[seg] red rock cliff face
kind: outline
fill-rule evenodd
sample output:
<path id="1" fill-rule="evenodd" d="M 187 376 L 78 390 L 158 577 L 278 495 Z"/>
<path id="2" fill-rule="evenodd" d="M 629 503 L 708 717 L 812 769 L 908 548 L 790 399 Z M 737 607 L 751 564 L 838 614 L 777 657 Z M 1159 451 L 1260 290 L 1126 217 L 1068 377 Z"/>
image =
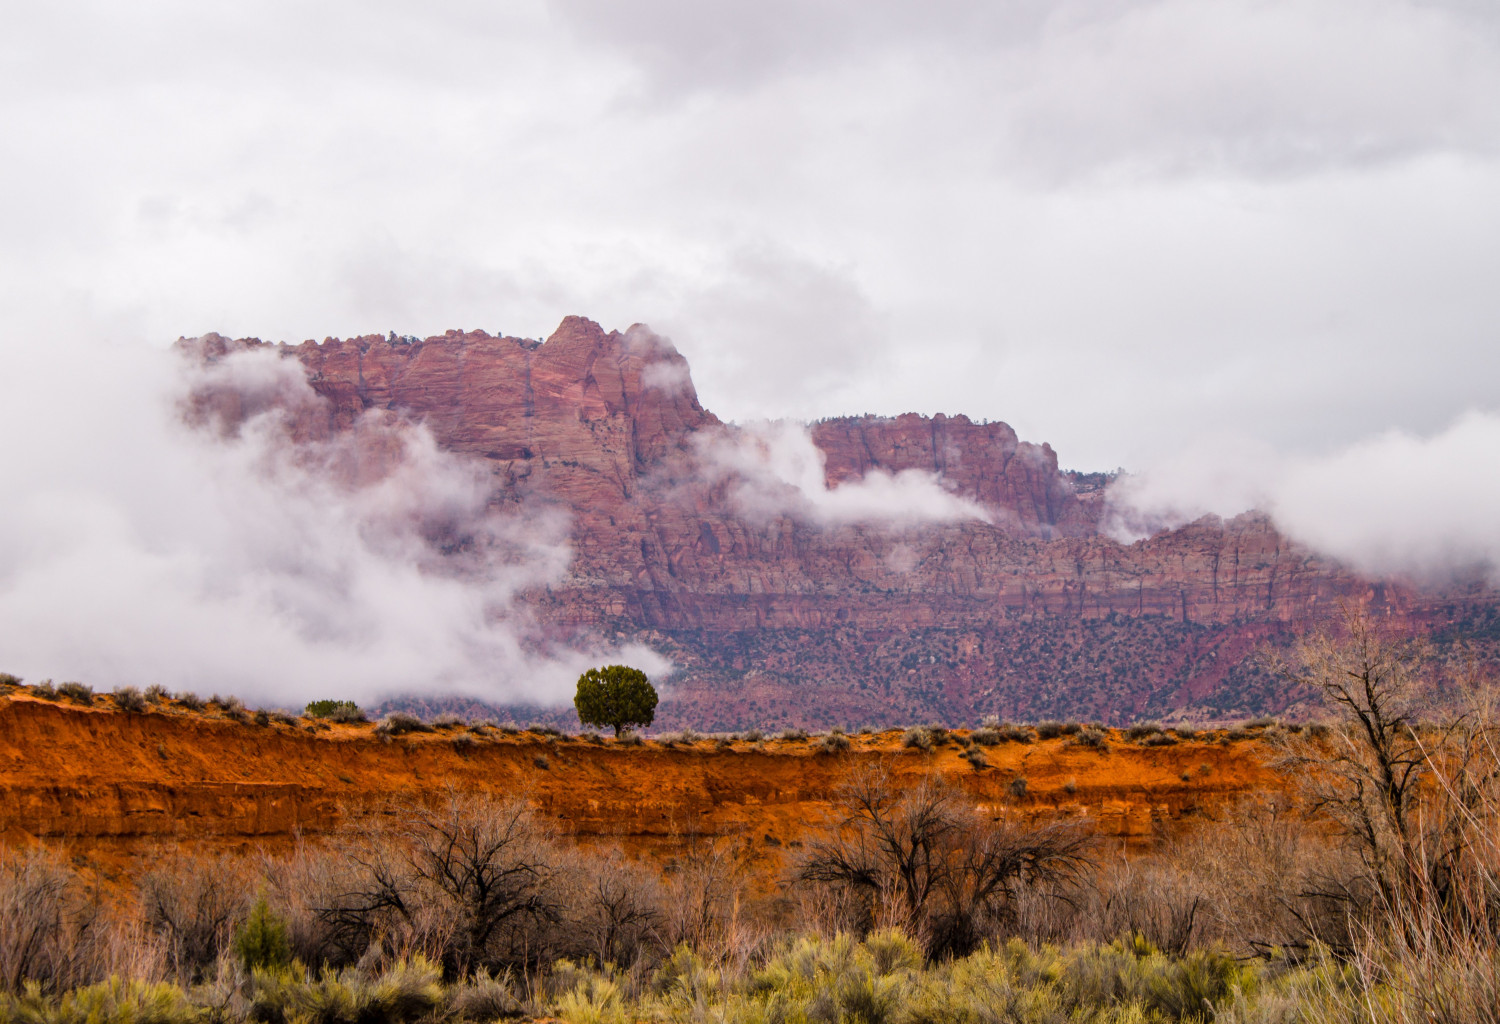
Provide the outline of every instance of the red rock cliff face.
<path id="1" fill-rule="evenodd" d="M 1263 516 L 1208 520 L 1129 546 L 1098 534 L 1099 494 L 1078 495 L 1049 446 L 1022 443 L 1008 425 L 947 416 L 832 419 L 810 427 L 830 487 L 857 481 L 874 472 L 923 471 L 954 495 L 981 506 L 990 521 L 822 524 L 789 506 L 784 515 L 746 515 L 724 474 L 706 471 L 708 443 L 734 443 L 737 433 L 699 405 L 682 355 L 644 327 L 608 334 L 589 320 L 569 316 L 545 343 L 456 331 L 415 342 L 366 337 L 281 348 L 302 363 L 324 404 L 301 428 L 308 432 L 339 430 L 373 407 L 423 420 L 445 448 L 489 460 L 501 499 L 558 504 L 571 513 L 574 560 L 566 583 L 533 600 L 539 615 L 558 626 L 645 637 L 683 664 L 673 712 L 703 725 L 901 719 L 940 715 L 1073 713 L 1119 718 L 1198 705 L 1213 714 L 1286 703 L 1244 660 L 1261 637 L 1313 617 L 1333 599 L 1351 596 L 1401 608 L 1410 600 L 1403 592 L 1372 585 L 1287 542 Z M 209 337 L 197 343 L 206 358 L 261 343 Z"/>

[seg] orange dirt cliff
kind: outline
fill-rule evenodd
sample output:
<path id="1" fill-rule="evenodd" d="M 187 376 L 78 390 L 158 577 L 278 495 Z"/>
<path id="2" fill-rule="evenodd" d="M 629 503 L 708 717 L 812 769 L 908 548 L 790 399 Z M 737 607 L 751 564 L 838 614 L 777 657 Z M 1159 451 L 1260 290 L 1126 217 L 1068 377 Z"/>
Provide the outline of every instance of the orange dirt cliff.
<path id="1" fill-rule="evenodd" d="M 1104 751 L 1066 742 L 1067 737 L 989 746 L 987 767 L 976 771 L 951 740 L 929 752 L 902 748 L 899 732 L 852 737 L 849 751 L 824 754 L 815 738 L 628 744 L 455 726 L 394 738 L 380 738 L 369 724 L 334 725 L 236 722 L 217 713 L 190 713 L 167 702 L 145 714 L 81 707 L 36 700 L 21 690 L 0 699 L 0 828 L 8 840 L 61 842 L 110 858 L 146 853 L 160 843 L 196 842 L 227 849 L 282 848 L 299 835 L 316 837 L 394 801 L 435 799 L 452 790 L 525 796 L 585 840 L 616 841 L 637 852 L 670 854 L 688 834 L 727 835 L 757 855 L 799 845 L 807 825 L 827 819 L 840 786 L 858 769 L 884 765 L 900 784 L 937 772 L 971 795 L 977 808 L 989 813 L 1080 817 L 1108 837 L 1139 838 L 1222 812 L 1237 801 L 1281 793 L 1285 782 L 1264 765 L 1264 745 L 1252 739 L 1232 743 L 1197 739 L 1146 748 L 1114 734 Z"/>

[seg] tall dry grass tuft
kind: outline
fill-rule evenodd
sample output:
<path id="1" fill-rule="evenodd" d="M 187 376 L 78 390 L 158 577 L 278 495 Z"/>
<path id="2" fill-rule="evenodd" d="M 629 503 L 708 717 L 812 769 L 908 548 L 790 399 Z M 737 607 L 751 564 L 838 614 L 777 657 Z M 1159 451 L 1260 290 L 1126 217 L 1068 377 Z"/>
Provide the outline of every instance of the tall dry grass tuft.
<path id="1" fill-rule="evenodd" d="M 151 981 L 161 977 L 162 961 L 160 950 L 136 923 L 122 917 L 106 903 L 99 887 L 72 867 L 58 853 L 44 849 L 18 850 L 0 846 L 0 990 L 16 992 L 29 983 L 42 992 L 57 992 L 96 982 L 116 973 Z"/>

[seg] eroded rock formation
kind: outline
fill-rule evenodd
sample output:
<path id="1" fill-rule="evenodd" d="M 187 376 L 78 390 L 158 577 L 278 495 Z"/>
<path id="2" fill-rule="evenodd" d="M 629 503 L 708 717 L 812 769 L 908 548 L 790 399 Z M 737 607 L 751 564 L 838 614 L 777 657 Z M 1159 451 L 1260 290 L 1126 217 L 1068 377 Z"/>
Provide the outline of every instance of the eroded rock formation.
<path id="1" fill-rule="evenodd" d="M 446 449 L 487 460 L 499 501 L 559 507 L 571 517 L 572 563 L 564 582 L 530 598 L 539 618 L 555 627 L 645 638 L 683 666 L 665 716 L 700 725 L 902 721 L 930 717 L 1086 715 L 1118 720 L 1194 707 L 1211 716 L 1276 708 L 1292 698 L 1246 660 L 1261 641 L 1347 597 L 1409 613 L 1410 594 L 1358 578 L 1282 537 L 1264 515 L 1205 520 L 1128 546 L 1101 534 L 1102 491 L 1076 487 L 1049 446 L 1025 443 L 1004 423 L 976 423 L 961 415 L 840 418 L 816 422 L 808 432 L 824 470 L 817 489 L 859 486 L 875 477 L 978 512 L 925 518 L 817 514 L 825 493 L 809 494 L 770 469 L 746 470 L 765 454 L 765 439 L 720 421 L 698 402 L 684 358 L 643 326 L 609 334 L 587 319 L 569 316 L 546 342 L 457 331 L 421 340 L 372 336 L 279 348 L 303 364 L 322 404 L 298 411 L 298 431 L 323 435 L 349 427 L 371 408 L 423 421 Z M 262 343 L 211 336 L 188 343 L 208 360 Z"/>

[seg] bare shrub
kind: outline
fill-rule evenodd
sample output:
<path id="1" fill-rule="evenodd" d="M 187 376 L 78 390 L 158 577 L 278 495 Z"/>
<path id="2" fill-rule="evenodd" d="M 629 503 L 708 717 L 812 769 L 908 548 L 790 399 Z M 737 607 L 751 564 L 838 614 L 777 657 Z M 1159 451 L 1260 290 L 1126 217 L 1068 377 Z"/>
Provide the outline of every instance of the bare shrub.
<path id="1" fill-rule="evenodd" d="M 454 986 L 449 990 L 447 1007 L 450 1013 L 459 1020 L 489 1023 L 503 1019 L 526 1017 L 527 1014 L 521 1000 L 510 984 L 507 976 L 496 978 L 482 967 L 468 983 Z"/>
<path id="2" fill-rule="evenodd" d="M 922 941 L 930 955 L 963 954 L 987 937 L 997 935 L 1013 921 L 1018 887 L 1028 882 L 1072 880 L 1087 863 L 1088 836 L 1069 824 L 1052 824 L 1033 829 L 1010 821 L 978 819 L 963 796 L 934 777 L 898 792 L 883 771 L 865 771 L 855 778 L 841 796 L 845 815 L 825 836 L 810 845 L 796 873 L 803 883 L 844 890 L 862 910 L 858 924 L 865 932 L 877 924 L 899 923 Z"/>
<path id="3" fill-rule="evenodd" d="M 574 869 L 581 883 L 577 887 L 566 929 L 577 945 L 576 951 L 600 963 L 628 967 L 653 957 L 663 950 L 662 933 L 667 921 L 666 896 L 662 881 L 657 872 L 628 859 L 617 850 L 579 857 Z"/>
<path id="4" fill-rule="evenodd" d="M 986 755 L 981 746 L 975 745 L 969 748 L 963 755 L 973 769 L 977 772 L 989 767 L 989 763 Z"/>
<path id="5" fill-rule="evenodd" d="M 33 686 L 30 691 L 32 696 L 43 700 L 52 701 L 60 700 L 60 696 L 57 689 L 52 683 L 51 679 L 44 679 Z"/>
<path id="6" fill-rule="evenodd" d="M 1162 729 L 1159 723 L 1151 722 L 1138 722 L 1129 726 L 1124 730 L 1124 734 L 1127 739 L 1138 742 L 1162 733 Z"/>
<path id="7" fill-rule="evenodd" d="M 1063 735 L 1064 727 L 1063 723 L 1059 721 L 1042 721 L 1035 726 L 1038 739 L 1045 740 L 1053 739 Z"/>
<path id="8" fill-rule="evenodd" d="M 759 728 L 742 731 L 737 738 L 746 742 L 753 743 L 761 743 L 764 739 L 764 733 Z"/>
<path id="9" fill-rule="evenodd" d="M 134 713 L 142 713 L 146 711 L 148 706 L 145 698 L 139 689 L 133 686 L 116 687 L 111 694 L 117 709 L 123 712 Z"/>
<path id="10" fill-rule="evenodd" d="M 819 742 L 818 748 L 821 753 L 830 754 L 846 753 L 851 747 L 851 742 L 843 733 L 831 732 Z"/>
<path id="11" fill-rule="evenodd" d="M 159 684 L 153 684 L 145 689 L 144 696 L 147 702 L 153 705 L 159 705 L 170 698 L 171 695 L 167 688 Z"/>
<path id="12" fill-rule="evenodd" d="M 1066 746 L 1079 746 L 1100 751 L 1108 750 L 1108 737 L 1105 730 L 1092 726 L 1086 726 L 1075 735 L 1065 742 Z"/>
<path id="13" fill-rule="evenodd" d="M 436 716 L 431 723 L 435 729 L 442 729 L 457 728 L 465 725 L 465 720 L 462 716 L 452 713 L 443 713 Z"/>
<path id="14" fill-rule="evenodd" d="M 782 740 L 798 742 L 805 741 L 809 738 L 806 730 L 798 728 L 789 728 L 781 732 L 777 738 Z"/>
<path id="15" fill-rule="evenodd" d="M 59 854 L 40 848 L 22 852 L 0 847 L 0 989 L 16 992 L 28 981 L 38 984 L 43 991 L 53 992 L 98 980 L 107 964 L 111 935 L 99 895 Z"/>
<path id="16" fill-rule="evenodd" d="M 209 699 L 208 704 L 216 707 L 227 717 L 234 721 L 242 723 L 248 720 L 249 714 L 242 701 L 236 696 L 222 696 L 215 694 Z"/>
<path id="17" fill-rule="evenodd" d="M 397 736 L 415 732 L 432 732 L 432 727 L 415 716 L 402 712 L 391 712 L 382 718 L 373 731 L 379 736 Z"/>
<path id="18" fill-rule="evenodd" d="M 338 702 L 336 706 L 331 709 L 324 715 L 320 716 L 330 722 L 344 724 L 358 724 L 368 721 L 366 713 L 353 702 Z"/>
<path id="19" fill-rule="evenodd" d="M 338 850 L 351 866 L 318 914 L 330 930 L 325 942 L 361 957 L 383 938 L 401 948 L 421 950 L 442 963 L 446 977 L 463 977 L 482 967 L 494 971 L 547 962 L 559 941 L 550 929 L 562 919 L 563 904 L 559 885 L 560 859 L 552 830 L 521 801 L 498 801 L 480 796 L 454 796 L 437 808 L 409 806 L 398 809 L 398 820 L 364 836 L 346 835 Z"/>
<path id="20" fill-rule="evenodd" d="M 932 752 L 934 742 L 930 731 L 925 727 L 918 726 L 907 730 L 902 739 L 903 748 L 919 750 L 925 752 Z"/>
<path id="21" fill-rule="evenodd" d="M 340 922 L 328 911 L 347 893 L 360 887 L 359 875 L 362 869 L 346 857 L 344 836 L 327 845 L 300 842 L 290 854 L 261 860 L 260 871 L 266 897 L 271 910 L 287 924 L 292 956 L 304 963 L 339 967 L 354 964 L 368 950 L 368 941 L 341 931 Z"/>
<path id="22" fill-rule="evenodd" d="M 8 693 L 21 685 L 23 681 L 22 678 L 13 674 L 4 672 L 0 672 L 0 693 Z"/>
<path id="23" fill-rule="evenodd" d="M 1357 875 L 1357 863 L 1301 819 L 1273 805 L 1249 804 L 1236 809 L 1223 822 L 1203 826 L 1145 856 L 1125 856 L 1105 866 L 1092 902 L 1083 905 L 1078 939 L 1106 941 L 1137 933 L 1170 955 L 1181 955 L 1192 947 L 1215 946 L 1250 956 L 1280 950 L 1307 957 L 1322 947 L 1348 948 L 1352 933 L 1349 906 L 1329 893 L 1346 892 Z"/>
<path id="24" fill-rule="evenodd" d="M 1500 850 L 1495 839 L 1500 803 L 1500 730 L 1479 686 L 1481 671 L 1473 664 L 1441 665 L 1428 647 L 1396 633 L 1358 608 L 1346 608 L 1340 628 L 1310 634 L 1297 645 L 1294 665 L 1282 669 L 1288 679 L 1314 689 L 1343 722 L 1327 736 L 1282 734 L 1277 742 L 1288 751 L 1280 763 L 1330 819 L 1363 866 L 1363 882 L 1373 893 L 1381 918 L 1395 930 L 1395 940 L 1422 949 L 1439 936 L 1462 942 L 1477 933 L 1496 941 L 1500 919 Z M 1437 689 L 1446 674 L 1448 687 L 1467 708 L 1446 714 L 1441 725 L 1423 726 L 1423 715 L 1443 712 Z M 1359 904 L 1361 892 L 1344 894 L 1352 904 Z"/>
<path id="25" fill-rule="evenodd" d="M 1034 736 L 1032 730 L 1026 727 L 1018 725 L 1003 725 L 997 730 L 1002 740 L 1026 744 L 1033 742 Z"/>
<path id="26" fill-rule="evenodd" d="M 1004 741 L 998 730 L 999 729 L 986 727 L 974 731 L 970 736 L 971 742 L 984 746 L 995 746 Z"/>
<path id="27" fill-rule="evenodd" d="M 58 685 L 55 690 L 60 697 L 74 703 L 89 706 L 93 704 L 94 694 L 92 687 L 77 681 L 69 681 Z"/>
<path id="28" fill-rule="evenodd" d="M 176 853 L 156 857 L 152 868 L 141 876 L 136 886 L 146 928 L 161 938 L 169 969 L 184 984 L 197 984 L 232 940 L 234 927 L 248 908 L 249 881 L 241 865 L 226 858 Z"/>
<path id="29" fill-rule="evenodd" d="M 185 708 L 196 711 L 201 710 L 205 707 L 205 703 L 197 694 L 190 691 L 181 691 L 176 696 L 176 701 Z"/>
<path id="30" fill-rule="evenodd" d="M 662 935 L 668 949 L 683 943 L 710 953 L 744 952 L 741 933 L 744 925 L 738 913 L 748 880 L 745 865 L 735 855 L 731 844 L 724 837 L 709 837 L 693 834 L 687 837 L 685 851 L 669 869 L 662 881 L 666 895 Z"/>

